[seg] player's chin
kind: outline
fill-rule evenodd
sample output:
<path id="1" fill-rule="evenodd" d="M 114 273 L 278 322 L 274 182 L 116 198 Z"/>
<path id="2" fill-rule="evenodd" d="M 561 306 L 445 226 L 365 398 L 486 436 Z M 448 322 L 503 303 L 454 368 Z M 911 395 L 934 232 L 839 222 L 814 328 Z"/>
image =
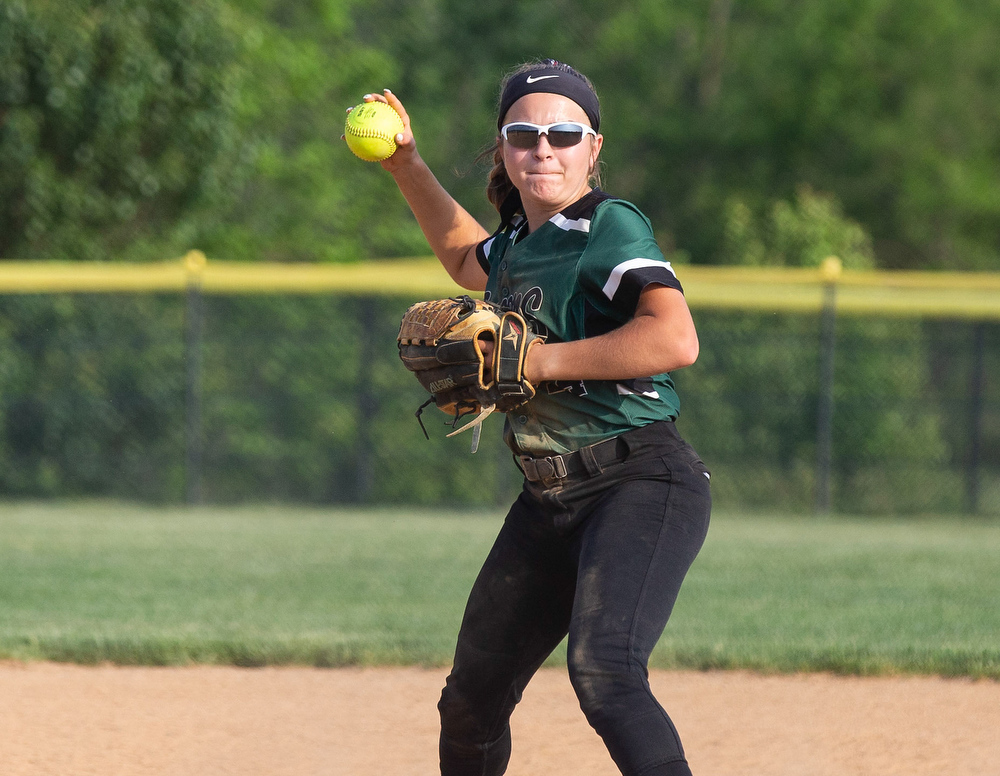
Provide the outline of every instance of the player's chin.
<path id="1" fill-rule="evenodd" d="M 525 184 L 521 191 L 522 197 L 527 197 L 542 205 L 549 205 L 561 202 L 565 199 L 565 182 L 562 176 L 558 174 L 533 174 L 526 179 Z"/>

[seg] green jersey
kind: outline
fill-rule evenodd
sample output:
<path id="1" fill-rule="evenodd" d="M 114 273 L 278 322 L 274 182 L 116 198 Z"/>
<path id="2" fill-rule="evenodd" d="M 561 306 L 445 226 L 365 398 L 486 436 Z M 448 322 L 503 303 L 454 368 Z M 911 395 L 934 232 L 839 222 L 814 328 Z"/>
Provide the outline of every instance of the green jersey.
<path id="1" fill-rule="evenodd" d="M 641 291 L 652 283 L 682 290 L 672 269 L 655 242 L 649 221 L 635 206 L 595 189 L 530 234 L 523 216 L 515 219 L 477 247 L 479 260 L 488 275 L 485 299 L 522 314 L 548 342 L 574 341 L 607 333 L 633 318 Z M 507 415 L 506 440 L 516 453 L 538 456 L 569 452 L 655 421 L 675 419 L 679 411 L 679 402 L 669 373 L 622 382 L 594 380 L 541 383 L 533 400 Z"/>

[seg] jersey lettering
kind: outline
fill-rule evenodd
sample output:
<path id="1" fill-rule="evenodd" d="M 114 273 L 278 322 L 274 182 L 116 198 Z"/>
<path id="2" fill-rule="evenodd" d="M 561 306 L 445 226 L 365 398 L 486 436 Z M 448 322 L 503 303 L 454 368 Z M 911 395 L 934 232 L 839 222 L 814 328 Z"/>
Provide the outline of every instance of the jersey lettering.
<path id="1" fill-rule="evenodd" d="M 502 309 L 516 311 L 527 317 L 539 311 L 542 307 L 544 294 L 540 287 L 534 286 L 527 291 L 512 293 L 506 288 L 502 289 L 502 294 L 499 305 Z"/>
<path id="2" fill-rule="evenodd" d="M 552 395 L 562 393 L 568 393 L 577 396 L 587 396 L 588 392 L 584 381 L 554 381 L 545 383 L 548 395 Z"/>

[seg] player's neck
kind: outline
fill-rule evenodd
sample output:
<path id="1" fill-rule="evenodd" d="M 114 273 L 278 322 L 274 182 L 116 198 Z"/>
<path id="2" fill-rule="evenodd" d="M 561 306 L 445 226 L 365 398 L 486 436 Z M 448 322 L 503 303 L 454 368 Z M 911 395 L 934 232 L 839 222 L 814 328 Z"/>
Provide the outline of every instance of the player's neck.
<path id="1" fill-rule="evenodd" d="M 527 233 L 534 232 L 553 217 L 578 201 L 593 190 L 588 186 L 578 196 L 558 205 L 545 204 L 527 201 L 521 202 L 527 222 Z"/>

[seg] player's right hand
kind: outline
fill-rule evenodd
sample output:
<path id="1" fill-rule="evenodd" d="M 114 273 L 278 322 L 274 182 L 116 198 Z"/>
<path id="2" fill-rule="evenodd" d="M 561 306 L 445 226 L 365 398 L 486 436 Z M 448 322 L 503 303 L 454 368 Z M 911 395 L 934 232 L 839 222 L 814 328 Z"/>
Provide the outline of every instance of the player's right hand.
<path id="1" fill-rule="evenodd" d="M 397 149 L 392 155 L 379 163 L 387 170 L 392 173 L 401 169 L 413 162 L 417 157 L 416 145 L 412 132 L 409 116 L 400 100 L 389 89 L 385 89 L 382 94 L 373 93 L 364 96 L 364 102 L 378 101 L 386 103 L 398 113 L 403 122 L 404 130 L 395 137 Z"/>

